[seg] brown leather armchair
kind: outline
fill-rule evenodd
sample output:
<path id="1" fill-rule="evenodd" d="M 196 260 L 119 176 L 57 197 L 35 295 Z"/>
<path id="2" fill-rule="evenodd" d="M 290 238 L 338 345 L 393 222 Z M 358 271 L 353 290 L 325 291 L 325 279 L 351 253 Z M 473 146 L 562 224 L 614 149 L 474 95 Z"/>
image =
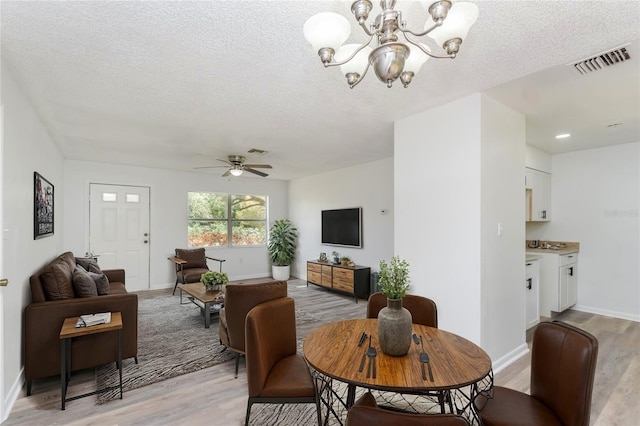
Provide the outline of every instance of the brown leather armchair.
<path id="1" fill-rule="evenodd" d="M 245 354 L 245 319 L 249 311 L 257 305 L 278 298 L 287 297 L 287 285 L 286 281 L 273 281 L 266 283 L 251 284 L 237 283 L 229 284 L 225 286 L 225 298 L 224 307 L 220 310 L 219 325 L 219 335 L 221 343 L 227 348 L 235 353 L 235 378 L 238 374 L 240 356 Z"/>
<path id="2" fill-rule="evenodd" d="M 248 313 L 245 324 L 248 398 L 245 426 L 248 424 L 252 404 L 257 403 L 283 404 L 288 403 L 315 403 L 319 426 L 321 425 L 320 401 L 309 369 L 303 356 L 297 353 L 295 305 L 293 298 L 283 297 L 259 304 Z"/>
<path id="3" fill-rule="evenodd" d="M 175 264 L 176 280 L 172 294 L 174 294 L 178 284 L 198 283 L 202 274 L 210 271 L 207 264 L 207 259 L 219 262 L 219 270 L 222 271 L 222 264 L 225 260 L 206 256 L 204 248 L 190 249 L 181 249 L 175 248 L 175 257 L 169 257 L 168 259 Z"/>
<path id="4" fill-rule="evenodd" d="M 468 426 L 469 424 L 466 419 L 458 415 L 450 414 L 417 414 L 400 412 L 382 409 L 378 407 L 374 397 L 371 393 L 367 392 L 350 408 L 347 415 L 346 426 L 374 426 L 378 425 L 391 426 Z"/>
<path id="5" fill-rule="evenodd" d="M 402 304 L 412 315 L 412 323 L 438 328 L 438 324 L 437 307 L 434 301 L 425 297 L 408 294 L 404 296 Z M 369 298 L 367 308 L 367 318 L 377 318 L 380 310 L 387 306 L 387 296 L 380 292 L 372 294 Z"/>
<path id="6" fill-rule="evenodd" d="M 534 331 L 532 348 L 531 363 L 530 395 L 495 385 L 492 399 L 481 395 L 476 398 L 475 403 L 480 412 L 483 424 L 487 426 L 495 426 L 540 425 L 585 426 L 589 425 L 592 394 L 598 349 L 598 342 L 595 337 L 583 330 L 559 321 L 540 323 Z"/>

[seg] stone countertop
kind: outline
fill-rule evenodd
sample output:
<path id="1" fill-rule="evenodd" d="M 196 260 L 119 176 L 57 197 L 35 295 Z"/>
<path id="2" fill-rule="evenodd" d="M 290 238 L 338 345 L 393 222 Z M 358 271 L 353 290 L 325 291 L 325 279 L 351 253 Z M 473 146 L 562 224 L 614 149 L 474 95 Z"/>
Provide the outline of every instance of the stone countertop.
<path id="1" fill-rule="evenodd" d="M 531 240 L 526 240 L 525 250 L 527 255 L 533 255 L 539 253 L 550 253 L 554 254 L 563 255 L 579 252 L 579 242 L 544 241 L 540 241 L 540 247 L 536 248 L 531 248 L 530 246 L 532 242 Z M 547 248 L 541 248 L 543 247 L 549 247 Z"/>

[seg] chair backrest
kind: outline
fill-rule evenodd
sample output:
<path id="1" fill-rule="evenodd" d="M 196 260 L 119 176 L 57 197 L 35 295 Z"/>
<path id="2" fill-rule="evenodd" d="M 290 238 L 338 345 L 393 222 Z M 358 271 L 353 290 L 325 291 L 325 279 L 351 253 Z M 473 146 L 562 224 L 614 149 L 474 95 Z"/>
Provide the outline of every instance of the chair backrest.
<path id="1" fill-rule="evenodd" d="M 403 299 L 402 304 L 411 314 L 413 323 L 437 328 L 438 324 L 437 307 L 434 301 L 428 298 L 420 296 L 407 294 Z M 367 318 L 377 318 L 379 312 L 382 308 L 387 306 L 387 297 L 381 292 L 370 294 L 367 307 Z"/>
<path id="2" fill-rule="evenodd" d="M 259 304 L 249 311 L 246 317 L 245 329 L 246 341 L 246 356 L 248 391 L 250 398 L 260 395 L 270 371 L 277 362 L 286 357 L 297 353 L 296 325 L 294 300 L 289 297 L 283 297 Z"/>
<path id="3" fill-rule="evenodd" d="M 182 265 L 182 269 L 204 268 L 206 269 L 208 268 L 207 263 L 206 256 L 204 248 L 190 249 L 182 249 L 176 248 L 175 251 L 176 257 L 186 261 L 187 263 Z"/>
<path id="4" fill-rule="evenodd" d="M 353 406 L 348 412 L 346 426 L 369 426 L 374 425 L 397 426 L 470 426 L 465 418 L 458 415 L 450 414 L 418 414 L 399 412 L 376 407 L 366 406 Z"/>
<path id="5" fill-rule="evenodd" d="M 531 396 L 540 400 L 555 413 L 565 426 L 589 425 L 589 421 L 594 377 L 595 373 L 598 349 L 598 342 L 595 337 L 583 330 L 559 321 L 540 323 L 534 332 L 532 347 L 531 370 Z"/>
<path id="6" fill-rule="evenodd" d="M 287 281 L 272 281 L 272 282 L 252 284 L 237 283 L 225 285 L 225 312 L 227 331 L 229 337 L 230 349 L 240 352 L 245 352 L 245 319 L 249 311 L 257 305 L 274 299 L 287 297 Z"/>

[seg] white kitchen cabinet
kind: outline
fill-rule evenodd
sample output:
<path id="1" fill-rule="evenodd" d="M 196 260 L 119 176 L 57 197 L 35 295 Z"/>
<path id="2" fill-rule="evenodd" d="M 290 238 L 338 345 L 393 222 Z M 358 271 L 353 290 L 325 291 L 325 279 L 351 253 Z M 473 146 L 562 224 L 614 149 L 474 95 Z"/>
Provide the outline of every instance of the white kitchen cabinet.
<path id="1" fill-rule="evenodd" d="M 525 193 L 527 197 L 527 214 L 526 221 L 533 222 L 543 222 L 551 220 L 551 174 L 530 168 L 525 168 Z"/>
<path id="2" fill-rule="evenodd" d="M 555 253 L 536 253 L 540 258 L 540 315 L 550 317 L 552 312 L 561 312 L 576 304 L 577 300 L 577 293 L 578 253 L 571 253 L 562 255 Z"/>
<path id="3" fill-rule="evenodd" d="M 538 324 L 540 319 L 539 300 L 539 284 L 540 280 L 539 271 L 539 260 L 530 260 L 525 263 L 526 267 L 525 280 L 525 289 L 526 295 L 525 299 L 526 303 L 525 316 L 526 330 Z"/>

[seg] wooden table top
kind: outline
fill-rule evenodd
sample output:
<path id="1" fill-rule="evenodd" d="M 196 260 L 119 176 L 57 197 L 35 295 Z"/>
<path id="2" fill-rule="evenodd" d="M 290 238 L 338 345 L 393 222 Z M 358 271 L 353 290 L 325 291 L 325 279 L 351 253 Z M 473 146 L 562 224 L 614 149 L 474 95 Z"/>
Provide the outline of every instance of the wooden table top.
<path id="1" fill-rule="evenodd" d="M 213 291 L 213 292 L 206 291 L 206 289 L 202 283 L 198 282 L 199 283 L 179 284 L 178 288 L 190 295 L 194 297 L 201 302 L 205 303 L 216 302 L 220 302 L 224 300 L 224 291 L 217 292 Z"/>
<path id="2" fill-rule="evenodd" d="M 317 371 L 338 380 L 364 387 L 405 393 L 458 388 L 478 382 L 492 371 L 491 360 L 485 351 L 470 341 L 452 333 L 430 327 L 413 324 L 413 333 L 423 337 L 425 351 L 429 356 L 433 374 L 434 382 L 429 381 L 427 366 L 427 380 L 423 380 L 419 355 L 421 348 L 419 344 L 412 343 L 407 355 L 400 357 L 391 357 L 382 353 L 378 340 L 377 319 L 358 319 L 335 322 L 321 327 L 311 332 L 306 338 L 303 345 L 303 351 L 308 363 Z M 377 349 L 377 379 L 366 378 L 367 360 L 363 372 L 357 372 L 363 354 L 368 346 L 368 339 L 361 347 L 356 346 L 363 331 L 372 336 L 372 345 Z"/>
<path id="3" fill-rule="evenodd" d="M 111 312 L 111 319 L 110 323 L 78 328 L 75 327 L 79 317 L 66 318 L 62 326 L 59 338 L 64 339 L 83 336 L 93 334 L 121 329 L 123 326 L 121 312 Z"/>

